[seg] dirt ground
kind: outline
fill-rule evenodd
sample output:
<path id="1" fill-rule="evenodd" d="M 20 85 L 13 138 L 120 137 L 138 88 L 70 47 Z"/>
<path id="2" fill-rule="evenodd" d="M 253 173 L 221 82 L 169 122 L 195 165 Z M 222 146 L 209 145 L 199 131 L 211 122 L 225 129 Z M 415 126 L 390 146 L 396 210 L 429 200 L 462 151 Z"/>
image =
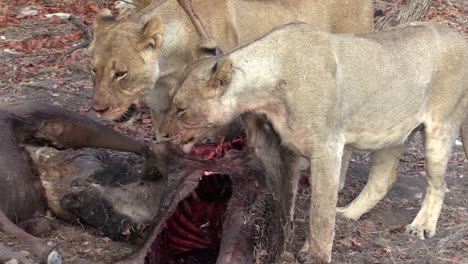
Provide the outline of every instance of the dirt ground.
<path id="1" fill-rule="evenodd" d="M 9 0 L 0 2 L 0 105 L 35 100 L 62 106 L 92 116 L 88 111 L 92 88 L 89 69 L 89 56 L 86 49 L 74 49 L 82 43 L 86 44 L 93 17 L 100 7 L 111 7 L 114 1 L 110 0 L 73 1 L 69 0 Z M 446 176 L 447 192 L 436 235 L 433 239 L 422 241 L 404 234 L 404 226 L 410 223 L 420 207 L 426 183 L 421 139 L 418 134 L 401 158 L 397 182 L 385 198 L 373 210 L 357 221 L 338 219 L 333 258 L 336 263 L 468 263 L 468 166 L 459 139 L 454 149 Z M 66 264 L 109 263 L 131 252 L 134 246 L 112 241 L 77 223 L 67 223 L 56 220 L 57 229 L 48 236 L 60 241 Z M 468 38 L 468 2 L 464 0 L 438 0 L 433 3 L 428 20 L 450 26 Z M 339 206 L 346 205 L 356 196 L 365 184 L 369 168 L 369 155 L 354 155 L 348 174 L 346 187 L 340 194 Z M 142 104 L 137 116 L 130 125 L 115 127 L 119 131 L 150 142 L 153 137 L 148 110 Z M 28 254 L 27 250 L 15 239 L 0 231 L 0 242 Z M 48 18 L 44 15 L 59 12 L 70 13 L 79 18 L 71 21 L 61 20 L 56 17 Z M 308 196 L 308 190 L 301 187 L 299 195 L 299 207 L 303 207 Z M 306 222 L 300 209 L 297 218 L 299 226 Z M 27 6 L 38 14 L 25 14 Z M 387 6 L 385 1 L 377 1 L 376 5 Z M 400 0 L 388 1 L 392 4 L 402 4 Z M 297 244 L 302 243 L 298 234 Z"/>
<path id="2" fill-rule="evenodd" d="M 370 263 L 374 264 L 383 263 L 468 263 L 468 178 L 468 164 L 464 159 L 463 149 L 458 140 L 458 145 L 454 148 L 446 176 L 447 186 L 447 191 L 444 204 L 438 225 L 437 234 L 431 239 L 423 241 L 405 234 L 405 225 L 410 223 L 416 215 L 424 196 L 426 184 L 426 174 L 424 170 L 424 156 L 421 151 L 422 147 L 422 141 L 419 133 L 408 145 L 406 153 L 402 156 L 398 170 L 398 180 L 382 201 L 378 203 L 376 207 L 357 221 L 337 219 L 335 242 L 333 253 L 334 263 Z M 354 155 L 350 165 L 344 190 L 340 192 L 338 206 L 345 206 L 355 198 L 365 185 L 369 169 L 370 155 Z M 308 195 L 308 189 L 301 189 L 299 204 L 303 204 Z M 305 221 L 304 217 L 300 219 L 301 214 L 299 210 L 299 222 Z"/>

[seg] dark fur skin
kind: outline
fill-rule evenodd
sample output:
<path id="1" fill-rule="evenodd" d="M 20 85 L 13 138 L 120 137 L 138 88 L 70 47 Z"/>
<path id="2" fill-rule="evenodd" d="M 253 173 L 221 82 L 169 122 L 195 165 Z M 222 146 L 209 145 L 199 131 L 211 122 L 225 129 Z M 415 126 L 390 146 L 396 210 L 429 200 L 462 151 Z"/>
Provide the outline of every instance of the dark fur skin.
<path id="1" fill-rule="evenodd" d="M 31 170 L 29 159 L 19 144 L 31 139 L 44 140 L 60 148 L 81 148 L 86 147 L 105 148 L 142 154 L 148 153 L 147 146 L 133 139 L 123 135 L 88 118 L 59 107 L 38 103 L 28 103 L 12 105 L 0 108 L 0 120 L 2 127 L 0 134 L 2 141 L 0 148 L 0 191 L 2 196 L 0 200 L 0 208 L 8 217 L 16 222 L 28 219 L 36 212 L 43 212 L 47 205 L 42 197 L 42 186 L 38 179 Z"/>
<path id="2" fill-rule="evenodd" d="M 158 164 L 156 166 L 163 176 L 160 181 L 164 181 L 165 190 L 162 194 L 163 198 L 159 207 L 159 211 L 154 221 L 155 227 L 145 243 L 138 250 L 128 257 L 117 263 L 143 263 L 149 249 L 161 231 L 172 212 L 174 212 L 178 203 L 187 197 L 197 186 L 200 180 L 201 175 L 206 171 L 214 172 L 220 174 L 229 175 L 235 184 L 236 175 L 244 175 L 244 177 L 251 179 L 263 174 L 263 169 L 260 162 L 247 152 L 240 152 L 230 153 L 225 157 L 216 161 L 197 160 L 185 154 L 169 142 L 163 142 L 155 145 L 153 149 L 157 157 Z M 247 244 L 243 244 L 241 248 L 237 248 L 237 244 L 222 243 L 226 239 L 230 240 L 233 239 L 223 235 L 221 246 L 225 251 L 228 246 L 232 251 L 237 253 L 235 258 L 240 258 L 242 264 L 252 262 L 251 259 L 253 248 Z M 235 228 L 229 234 L 234 237 L 243 230 L 242 226 L 235 224 L 230 228 Z M 241 217 L 234 210 L 227 215 L 234 214 L 230 219 Z M 232 262 L 218 261 L 218 263 L 234 263 Z M 243 209 L 235 206 L 238 211 Z M 251 258 L 245 263 L 246 258 Z"/>
<path id="3" fill-rule="evenodd" d="M 160 143 L 153 146 L 151 151 L 142 144 L 84 117 L 57 107 L 36 103 L 7 106 L 0 109 L 0 117 L 9 129 L 2 130 L 4 143 L 1 150 L 10 153 L 17 153 L 16 167 L 9 166 L 9 154 L 0 157 L 5 172 L 13 170 L 20 170 L 15 179 L 9 179 L 9 189 L 2 190 L 4 185 L 0 186 L 1 194 L 9 192 L 0 203 L 0 209 L 7 211 L 14 215 L 21 215 L 21 220 L 28 219 L 35 212 L 43 212 L 47 207 L 38 173 L 52 173 L 56 167 L 61 168 L 60 177 L 71 177 L 68 187 L 60 202 L 63 209 L 80 218 L 81 222 L 98 229 L 102 234 L 117 240 L 124 240 L 139 244 L 144 242 L 136 252 L 119 263 L 142 263 L 150 246 L 179 202 L 190 194 L 199 185 L 200 175 L 207 171 L 228 175 L 232 181 L 233 194 L 228 203 L 225 215 L 223 233 L 217 263 L 254 263 L 254 250 L 260 247 L 270 253 L 264 260 L 268 263 L 275 263 L 279 256 L 273 252 L 282 252 L 290 230 L 283 228 L 289 224 L 288 216 L 283 213 L 292 199 L 284 191 L 285 186 L 281 176 L 290 170 L 282 160 L 291 153 L 285 152 L 279 156 L 264 155 L 267 153 L 280 152 L 279 139 L 261 116 L 252 117 L 252 122 L 246 123 L 246 127 L 255 127 L 255 135 L 248 131 L 250 138 L 257 140 L 256 148 L 238 152 L 230 152 L 222 159 L 215 161 L 198 160 L 187 155 L 168 142 Z M 152 182 L 140 182 L 140 174 L 136 172 L 134 160 L 123 160 L 112 156 L 96 159 L 97 155 L 82 151 L 60 151 L 55 160 L 42 161 L 30 156 L 19 143 L 38 141 L 62 148 L 102 147 L 138 153 L 151 158 L 152 167 L 159 172 L 158 177 L 152 177 Z M 132 200 L 136 192 L 148 191 L 146 200 L 133 201 L 139 204 L 139 210 L 153 210 L 154 221 L 141 221 L 121 213 L 121 208 L 116 208 L 112 202 L 108 193 L 99 191 L 91 186 L 100 186 L 104 188 L 120 188 L 122 196 Z M 2 225 L 0 220 L 0 226 L 38 249 L 34 252 L 44 263 L 48 253 L 56 247 L 56 241 L 48 247 L 48 240 L 38 239 L 16 229 L 12 222 Z M 26 194 L 25 198 L 38 202 L 15 208 L 17 200 L 10 199 L 22 191 Z M 263 239 L 256 234 L 255 227 L 260 225 L 265 229 L 269 239 Z M 268 222 L 245 221 L 252 213 Z M 269 194 L 265 185 L 269 186 L 275 193 Z M 67 160 L 67 165 L 60 166 L 62 160 Z M 128 161 L 128 166 L 117 166 Z M 33 162 L 37 171 L 31 170 Z M 6 173 L 0 180 L 6 181 Z M 16 222 L 18 218 L 9 218 Z M 146 185 L 147 189 L 138 188 Z"/>
<path id="4" fill-rule="evenodd" d="M 190 194 L 197 186 L 204 171 L 208 171 L 228 175 L 232 182 L 232 196 L 228 203 L 224 221 L 224 228 L 217 263 L 252 263 L 256 261 L 252 256 L 267 263 L 277 263 L 281 257 L 281 253 L 287 246 L 286 241 L 294 242 L 289 239 L 293 229 L 290 216 L 284 213 L 294 199 L 290 193 L 285 192 L 289 184 L 282 175 L 288 173 L 300 175 L 298 171 L 291 169 L 289 162 L 282 162 L 294 154 L 282 146 L 275 132 L 263 116 L 254 115 L 242 117 L 250 122 L 246 123 L 249 140 L 256 140 L 255 148 L 248 148 L 240 152 L 228 152 L 224 158 L 213 161 L 198 160 L 185 154 L 168 142 L 158 143 L 152 147 L 158 162 L 156 166 L 163 176 L 160 180 L 166 183 L 158 214 L 154 220 L 155 227 L 145 244 L 130 256 L 117 264 L 134 264 L 143 263 L 148 250 L 151 245 L 161 231 L 168 218 L 174 211 L 178 203 Z M 254 251 L 259 249 L 267 251 L 268 255 L 263 257 L 255 255 Z M 263 229 L 263 234 L 256 233 L 259 227 Z M 268 155 L 268 153 L 281 153 L 281 155 Z M 246 219 L 252 219 L 252 214 L 255 220 L 244 221 Z"/>
<path id="5" fill-rule="evenodd" d="M 291 163 L 282 161 L 295 154 L 282 147 L 275 132 L 263 116 L 251 115 L 242 118 L 249 121 L 246 125 L 250 140 L 256 140 L 255 149 L 248 148 L 241 152 L 230 152 L 222 159 L 213 161 L 199 160 L 186 154 L 169 142 L 164 142 L 153 145 L 154 161 L 153 165 L 160 174 L 160 178 L 152 181 L 150 188 L 157 188 L 162 192 L 154 193 L 147 191 L 147 199 L 136 203 L 141 210 L 157 210 L 154 221 L 143 223 L 119 213 L 119 208 L 112 207 L 108 194 L 102 194 L 94 189 L 94 185 L 117 186 L 122 188 L 122 195 L 131 198 L 131 192 L 140 192 L 135 188 L 138 177 L 131 173 L 112 174 L 109 170 L 100 172 L 85 179 L 77 179 L 61 201 L 64 208 L 80 216 L 82 222 L 94 227 L 107 236 L 140 244 L 142 238 L 147 238 L 139 249 L 119 263 L 142 263 L 147 254 L 148 249 L 154 241 L 181 200 L 185 199 L 197 186 L 204 171 L 228 175 L 232 182 L 232 195 L 225 213 L 223 233 L 217 263 L 253 263 L 256 249 L 266 250 L 269 254 L 260 258 L 267 263 L 276 263 L 282 256 L 277 252 L 282 252 L 291 246 L 286 244 L 293 228 L 289 215 L 284 213 L 295 198 L 284 190 L 290 188 L 283 174 L 287 173 L 300 174 L 290 168 Z M 263 229 L 263 234 L 256 234 L 255 226 Z M 245 219 L 251 219 L 251 215 L 255 215 L 256 220 L 244 222 Z M 121 230 L 133 230 L 129 234 L 123 235 Z M 268 155 L 268 153 L 282 153 L 279 155 Z M 109 168 L 109 161 L 104 161 Z M 271 194 L 268 190 L 275 190 Z M 249 128 L 254 130 L 254 135 Z"/>
<path id="6" fill-rule="evenodd" d="M 96 229 L 101 234 L 114 240 L 130 242 L 136 244 L 141 244 L 149 233 L 153 218 L 156 214 L 159 202 L 165 187 L 162 181 L 158 180 L 148 181 L 140 181 L 141 175 L 140 169 L 142 162 L 140 158 L 134 155 L 123 154 L 105 150 L 92 151 L 84 150 L 68 154 L 75 157 L 68 166 L 74 167 L 82 177 L 77 177 L 68 185 L 60 198 L 60 206 L 66 211 L 79 218 L 80 222 Z M 128 214 L 129 209 L 146 217 Z"/>
<path id="7" fill-rule="evenodd" d="M 45 141 L 56 147 L 65 148 L 99 147 L 132 152 L 149 156 L 150 152 L 145 145 L 133 139 L 120 134 L 90 119 L 59 107 L 34 102 L 30 103 L 10 105 L 0 108 L 0 124 L 2 128 L 0 132 L 0 228 L 16 236 L 32 249 L 33 253 L 38 257 L 40 261 L 45 263 L 49 254 L 56 246 L 55 242 L 39 239 L 26 233 L 11 222 L 19 222 L 29 219 L 36 213 L 44 214 L 47 207 L 43 194 L 42 185 L 38 176 L 34 170 L 29 156 L 19 144 L 34 139 L 34 140 Z"/>
<path id="8" fill-rule="evenodd" d="M 299 155 L 290 150 L 285 146 L 281 144 L 281 140 L 269 121 L 266 116 L 252 113 L 247 113 L 242 116 L 245 126 L 248 142 L 248 146 L 254 149 L 254 153 L 262 163 L 268 176 L 265 180 L 267 189 L 271 192 L 277 206 L 276 209 L 286 213 L 280 214 L 278 220 L 271 223 L 276 226 L 272 229 L 281 231 L 280 239 L 273 241 L 271 247 L 277 252 L 284 252 L 292 246 L 286 243 L 292 243 L 291 237 L 293 233 L 293 217 L 294 212 L 290 212 L 289 208 L 295 204 L 295 195 L 289 191 L 293 187 L 289 185 L 296 183 L 296 190 L 300 175 L 299 164 Z M 274 259 L 275 263 L 279 259 Z M 275 153 L 278 155 L 271 155 Z"/>

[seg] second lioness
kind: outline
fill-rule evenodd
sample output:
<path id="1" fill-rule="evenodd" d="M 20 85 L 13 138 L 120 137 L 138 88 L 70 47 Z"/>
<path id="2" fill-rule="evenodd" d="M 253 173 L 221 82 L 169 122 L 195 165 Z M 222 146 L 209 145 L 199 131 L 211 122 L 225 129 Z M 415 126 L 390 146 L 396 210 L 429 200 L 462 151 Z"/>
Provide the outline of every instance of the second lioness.
<path id="1" fill-rule="evenodd" d="M 369 210 L 381 199 L 396 180 L 396 169 L 405 141 L 414 130 L 422 127 L 424 131 L 428 185 L 425 199 L 417 216 L 407 228 L 408 232 L 421 238 L 434 236 L 445 192 L 444 176 L 451 147 L 463 122 L 468 122 L 468 46 L 461 36 L 446 27 L 428 23 L 416 23 L 403 26 L 384 32 L 361 35 L 333 35 L 306 24 L 294 23 L 276 29 L 261 38 L 224 55 L 197 61 L 189 67 L 189 74 L 172 99 L 170 109 L 161 127 L 161 133 L 168 134 L 173 142 L 181 144 L 189 139 L 197 139 L 228 121 L 241 115 L 254 113 L 266 115 L 286 147 L 311 160 L 311 178 L 310 237 L 303 249 L 325 261 L 330 261 L 334 231 L 336 203 L 342 153 L 345 149 L 373 152 L 369 181 L 359 196 L 349 206 L 337 209 L 344 217 L 356 219 Z M 462 139 L 467 151 L 468 131 L 462 130 Z M 246 131 L 250 137 L 256 131 Z"/>

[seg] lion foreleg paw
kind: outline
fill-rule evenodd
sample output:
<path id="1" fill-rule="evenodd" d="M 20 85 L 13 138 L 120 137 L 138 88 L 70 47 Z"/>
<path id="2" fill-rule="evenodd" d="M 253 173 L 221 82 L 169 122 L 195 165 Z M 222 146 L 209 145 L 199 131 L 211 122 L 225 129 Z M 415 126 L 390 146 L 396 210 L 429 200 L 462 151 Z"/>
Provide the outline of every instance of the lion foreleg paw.
<path id="1" fill-rule="evenodd" d="M 357 212 L 348 206 L 346 207 L 337 207 L 336 210 L 338 216 L 341 217 L 348 219 L 357 220 L 361 217 L 362 214 L 359 212 Z"/>
<path id="2" fill-rule="evenodd" d="M 298 263 L 303 264 L 322 264 L 329 263 L 318 258 L 312 254 L 306 251 L 300 251 L 300 252 L 296 254 L 296 259 Z"/>
<path id="3" fill-rule="evenodd" d="M 406 226 L 406 233 L 413 236 L 416 236 L 422 240 L 432 238 L 435 234 L 437 229 L 426 226 L 414 224 L 411 224 Z"/>

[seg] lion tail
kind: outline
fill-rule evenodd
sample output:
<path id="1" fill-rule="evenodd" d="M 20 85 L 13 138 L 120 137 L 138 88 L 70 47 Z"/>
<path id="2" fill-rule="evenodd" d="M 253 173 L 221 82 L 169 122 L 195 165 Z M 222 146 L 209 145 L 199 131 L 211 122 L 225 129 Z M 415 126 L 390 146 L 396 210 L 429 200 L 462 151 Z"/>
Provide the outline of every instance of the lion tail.
<path id="1" fill-rule="evenodd" d="M 461 137 L 465 153 L 465 156 L 467 160 L 468 158 L 468 114 L 462 122 L 460 130 Z"/>

